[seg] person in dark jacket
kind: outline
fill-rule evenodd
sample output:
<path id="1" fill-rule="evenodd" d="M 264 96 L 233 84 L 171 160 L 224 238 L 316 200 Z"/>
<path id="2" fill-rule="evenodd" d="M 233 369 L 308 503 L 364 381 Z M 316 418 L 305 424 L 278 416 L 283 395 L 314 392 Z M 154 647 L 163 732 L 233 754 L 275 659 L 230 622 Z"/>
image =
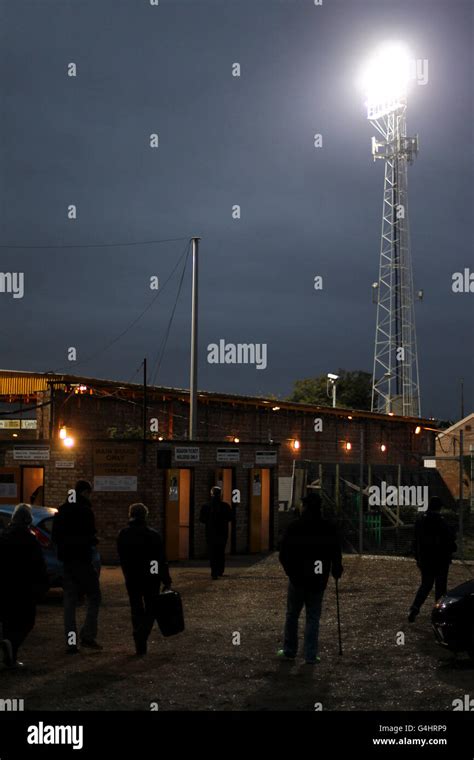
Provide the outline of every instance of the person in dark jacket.
<path id="1" fill-rule="evenodd" d="M 158 532 L 147 525 L 148 509 L 143 503 L 136 503 L 129 506 L 129 526 L 120 531 L 117 541 L 118 552 L 130 603 L 133 634 L 137 656 L 144 656 L 147 651 L 147 641 L 153 627 L 155 616 L 156 599 L 162 583 L 165 591 L 170 589 L 172 583 L 161 537 Z"/>
<path id="2" fill-rule="evenodd" d="M 292 660 L 296 658 L 298 647 L 298 625 L 300 613 L 305 606 L 306 620 L 304 639 L 304 657 L 306 663 L 312 665 L 320 661 L 318 654 L 319 627 L 324 593 L 330 572 L 336 580 L 341 577 L 343 570 L 342 563 L 341 548 L 336 526 L 321 517 L 321 499 L 319 494 L 311 493 L 303 498 L 303 512 L 300 518 L 290 523 L 281 541 L 279 559 L 288 578 L 287 608 L 283 650 L 277 651 L 280 658 Z"/>
<path id="3" fill-rule="evenodd" d="M 212 580 L 216 580 L 224 575 L 225 567 L 225 550 L 228 539 L 229 527 L 232 517 L 232 510 L 229 504 L 222 500 L 222 491 L 220 487 L 214 486 L 211 490 L 211 500 L 202 506 L 200 513 L 200 522 L 205 525 L 206 535 Z"/>
<path id="4" fill-rule="evenodd" d="M 97 643 L 98 617 L 101 597 L 98 572 L 92 561 L 94 548 L 98 542 L 96 534 L 95 520 L 90 501 L 92 486 L 88 481 L 79 480 L 71 496 L 71 501 L 67 500 L 59 509 L 53 521 L 52 540 L 57 546 L 58 559 L 63 562 L 64 620 L 67 653 L 75 654 L 79 651 L 77 637 L 76 610 L 79 597 L 85 594 L 87 601 L 86 617 L 80 632 L 80 642 L 83 647 L 99 650 L 103 648 Z"/>
<path id="5" fill-rule="evenodd" d="M 449 568 L 453 555 L 457 548 L 454 538 L 454 533 L 440 513 L 442 503 L 439 497 L 433 496 L 430 500 L 426 513 L 419 517 L 415 525 L 415 533 L 414 550 L 416 562 L 421 573 L 421 583 L 409 612 L 408 619 L 412 624 L 418 615 L 423 604 L 435 585 L 435 600 L 446 594 Z"/>
<path id="6" fill-rule="evenodd" d="M 0 643 L 3 652 L 5 665 L 9 667 L 20 667 L 24 664 L 17 660 L 18 650 L 28 634 L 34 628 L 36 613 L 36 603 L 48 589 L 49 585 L 46 567 L 41 548 L 37 540 L 30 530 L 32 519 L 31 507 L 26 504 L 18 504 L 14 510 L 10 524 L 0 536 L 0 578 L 2 579 L 0 589 L 0 619 L 3 631 Z"/>

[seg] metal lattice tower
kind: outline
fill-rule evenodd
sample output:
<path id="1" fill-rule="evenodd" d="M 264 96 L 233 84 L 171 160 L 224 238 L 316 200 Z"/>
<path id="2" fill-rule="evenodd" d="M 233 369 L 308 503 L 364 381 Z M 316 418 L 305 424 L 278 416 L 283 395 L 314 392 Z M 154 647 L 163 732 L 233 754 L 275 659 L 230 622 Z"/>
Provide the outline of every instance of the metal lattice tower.
<path id="1" fill-rule="evenodd" d="M 381 159 L 385 161 L 385 172 L 380 257 L 379 280 L 375 284 L 377 296 L 377 317 L 374 354 L 372 394 L 372 411 L 410 416 L 420 416 L 420 395 L 414 305 L 414 292 L 408 214 L 407 168 L 413 161 L 418 152 L 418 136 L 412 138 L 406 136 L 406 97 L 402 96 L 386 102 L 368 103 L 368 119 L 383 139 L 372 138 L 372 153 L 374 160 Z"/>

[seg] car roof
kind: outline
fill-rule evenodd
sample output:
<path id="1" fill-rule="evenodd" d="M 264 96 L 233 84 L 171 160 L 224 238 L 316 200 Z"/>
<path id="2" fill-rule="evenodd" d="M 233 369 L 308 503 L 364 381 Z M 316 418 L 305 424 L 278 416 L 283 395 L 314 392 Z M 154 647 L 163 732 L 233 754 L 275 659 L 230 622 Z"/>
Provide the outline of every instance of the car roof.
<path id="1" fill-rule="evenodd" d="M 453 596 L 461 598 L 467 595 L 474 594 L 474 580 L 466 581 L 454 588 L 449 590 L 447 593 L 447 596 Z"/>
<path id="2" fill-rule="evenodd" d="M 56 508 L 39 506 L 32 506 L 33 523 L 37 523 L 42 520 L 49 517 L 54 517 L 54 516 L 58 510 Z M 4 504 L 0 504 L 0 513 L 2 512 L 6 514 L 12 515 L 14 510 L 17 505 Z"/>

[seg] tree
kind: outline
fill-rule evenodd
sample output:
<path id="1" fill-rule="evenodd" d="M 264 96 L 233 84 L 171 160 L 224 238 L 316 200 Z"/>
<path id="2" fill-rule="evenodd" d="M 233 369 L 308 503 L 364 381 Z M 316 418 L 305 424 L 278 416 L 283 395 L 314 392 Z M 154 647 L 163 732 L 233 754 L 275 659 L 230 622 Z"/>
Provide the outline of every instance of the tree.
<path id="1" fill-rule="evenodd" d="M 339 377 L 337 384 L 337 393 L 336 402 L 338 407 L 363 410 L 370 410 L 371 404 L 372 374 L 362 371 L 348 371 L 340 369 L 337 373 Z M 292 393 L 288 396 L 286 400 L 295 402 L 325 406 L 331 405 L 331 401 L 327 394 L 327 375 L 318 375 L 320 376 L 295 381 Z"/>

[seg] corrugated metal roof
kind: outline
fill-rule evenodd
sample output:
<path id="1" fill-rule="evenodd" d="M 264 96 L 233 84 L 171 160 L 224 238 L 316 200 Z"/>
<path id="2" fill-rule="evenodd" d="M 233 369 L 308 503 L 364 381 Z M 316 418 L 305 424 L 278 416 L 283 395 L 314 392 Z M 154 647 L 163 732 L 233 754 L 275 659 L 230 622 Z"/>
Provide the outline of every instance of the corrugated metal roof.
<path id="1" fill-rule="evenodd" d="M 32 395 L 36 392 L 43 391 L 48 389 L 47 380 L 44 375 L 35 375 L 25 376 L 20 374 L 16 375 L 14 374 L 9 376 L 1 372 L 0 375 L 0 396 Z"/>
<path id="2" fill-rule="evenodd" d="M 56 386 L 64 384 L 83 384 L 93 388 L 106 387 L 134 391 L 140 393 L 143 388 L 142 384 L 50 372 L 46 373 L 38 373 L 9 370 L 0 370 L 0 396 L 30 395 L 36 392 L 47 390 L 50 382 Z M 277 406 L 282 409 L 305 412 L 323 413 L 331 415 L 342 416 L 352 415 L 358 418 L 367 418 L 409 422 L 425 424 L 431 421 L 427 419 L 387 415 L 376 412 L 321 406 L 259 397 L 198 390 L 199 398 L 211 401 L 224 403 L 247 404 L 257 406 L 268 407 Z M 185 399 L 189 396 L 189 390 L 169 387 L 155 386 L 149 386 L 148 391 Z"/>

